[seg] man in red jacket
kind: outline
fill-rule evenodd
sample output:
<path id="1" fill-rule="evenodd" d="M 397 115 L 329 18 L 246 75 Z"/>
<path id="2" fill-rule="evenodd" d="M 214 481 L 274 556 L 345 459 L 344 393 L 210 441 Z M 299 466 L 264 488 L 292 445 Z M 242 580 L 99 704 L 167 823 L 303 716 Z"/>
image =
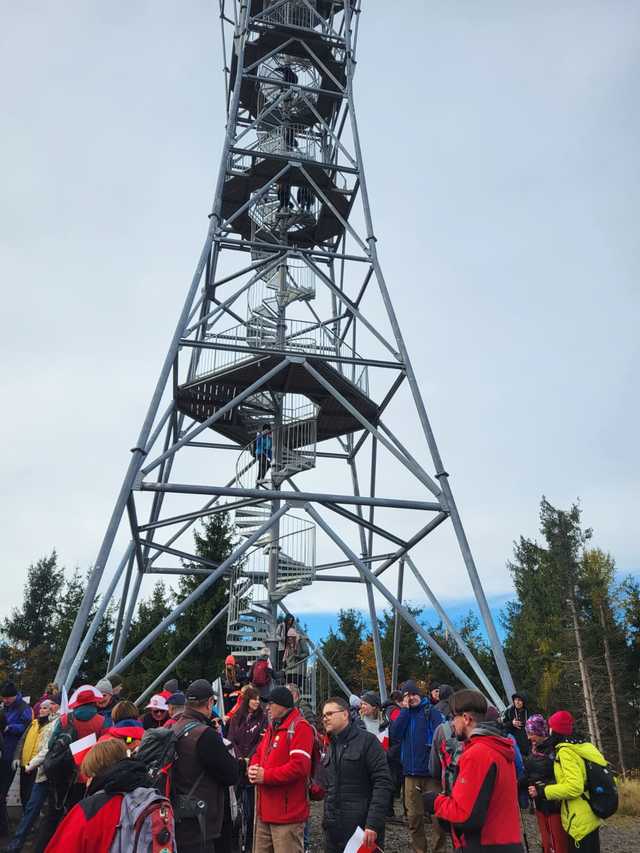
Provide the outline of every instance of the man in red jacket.
<path id="1" fill-rule="evenodd" d="M 521 827 L 517 791 L 514 748 L 510 739 L 503 737 L 497 725 L 485 722 L 488 701 L 476 690 L 461 690 L 451 696 L 450 705 L 453 716 L 452 724 L 457 738 L 465 744 L 458 762 L 458 772 L 449 797 L 433 791 L 424 795 L 425 810 L 451 825 L 454 846 L 459 849 L 481 853 L 486 850 L 495 853 L 523 853 Z"/>
<path id="2" fill-rule="evenodd" d="M 257 816 L 253 853 L 304 853 L 303 838 L 304 825 L 309 816 L 308 789 L 314 741 L 314 730 L 294 706 L 293 695 L 284 687 L 276 687 L 269 696 L 269 726 L 258 745 L 248 768 L 248 780 L 257 787 Z"/>

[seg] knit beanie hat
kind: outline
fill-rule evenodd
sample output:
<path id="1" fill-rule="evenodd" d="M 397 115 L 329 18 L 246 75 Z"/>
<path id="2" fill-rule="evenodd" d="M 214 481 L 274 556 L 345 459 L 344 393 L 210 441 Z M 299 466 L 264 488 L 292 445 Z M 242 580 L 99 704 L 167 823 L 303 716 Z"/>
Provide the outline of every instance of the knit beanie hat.
<path id="1" fill-rule="evenodd" d="M 352 693 L 349 697 L 349 704 L 352 709 L 357 709 L 361 706 L 361 701 L 359 697 Z"/>
<path id="2" fill-rule="evenodd" d="M 380 707 L 381 703 L 380 695 L 374 691 L 367 691 L 360 696 L 361 702 L 364 702 L 374 707 Z"/>
<path id="3" fill-rule="evenodd" d="M 547 723 L 542 715 L 538 714 L 534 714 L 529 717 L 525 724 L 526 732 L 541 737 L 548 737 L 549 733 Z"/>
<path id="4" fill-rule="evenodd" d="M 17 696 L 18 691 L 14 682 L 10 681 L 5 681 L 0 689 L 0 697 L 12 697 Z"/>
<path id="5" fill-rule="evenodd" d="M 111 682 L 108 678 L 103 678 L 97 682 L 96 687 L 103 695 L 108 694 L 110 695 L 113 694 L 113 687 Z"/>
<path id="6" fill-rule="evenodd" d="M 569 736 L 573 734 L 574 719 L 570 712 L 566 711 L 559 711 L 548 717 L 548 724 L 550 729 L 555 733 L 562 735 Z"/>
<path id="7" fill-rule="evenodd" d="M 292 693 L 285 687 L 280 686 L 273 689 L 268 697 L 267 701 L 290 709 L 294 707 L 294 701 Z"/>
<path id="8" fill-rule="evenodd" d="M 410 679 L 405 682 L 402 686 L 402 690 L 403 696 L 409 694 L 422 695 L 415 681 Z"/>

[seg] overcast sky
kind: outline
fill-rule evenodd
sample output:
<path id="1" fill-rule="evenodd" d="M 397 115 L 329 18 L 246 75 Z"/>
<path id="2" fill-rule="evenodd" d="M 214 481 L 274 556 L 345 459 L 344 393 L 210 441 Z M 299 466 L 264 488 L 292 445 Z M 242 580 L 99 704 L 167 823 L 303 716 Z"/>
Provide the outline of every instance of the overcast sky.
<path id="1" fill-rule="evenodd" d="M 638 461 L 640 138 L 640 4 L 633 2 L 450 2 L 369 0 L 362 15 L 356 87 L 358 115 L 381 260 L 483 580 L 491 596 L 510 592 L 506 563 L 515 537 L 536 534 L 540 495 L 563 507 L 580 496 L 586 524 L 595 528 L 595 543 L 611 552 L 622 572 L 640 569 Z M 217 2 L 69 2 L 24 2 L 6 10 L 0 35 L 2 192 L 0 215 L 3 409 L 0 469 L 3 583 L 1 614 L 19 602 L 28 564 L 56 547 L 65 566 L 87 568 L 95 555 L 204 237 L 225 127 Z M 444 600 L 468 597 L 459 557 L 443 550 L 429 580 Z M 336 610 L 336 593 L 323 584 L 298 595 L 299 611 Z M 340 604 L 358 604 L 361 590 L 341 585 Z"/>

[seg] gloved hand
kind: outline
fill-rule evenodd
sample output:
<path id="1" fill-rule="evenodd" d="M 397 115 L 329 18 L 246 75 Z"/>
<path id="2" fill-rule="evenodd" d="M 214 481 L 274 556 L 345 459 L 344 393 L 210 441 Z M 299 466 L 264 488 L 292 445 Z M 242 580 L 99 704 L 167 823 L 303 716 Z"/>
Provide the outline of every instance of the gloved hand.
<path id="1" fill-rule="evenodd" d="M 428 814 L 434 815 L 435 811 L 435 802 L 436 798 L 441 795 L 437 792 L 428 792 L 423 795 L 424 810 Z"/>
<path id="2" fill-rule="evenodd" d="M 14 759 L 11 766 L 13 771 L 16 772 L 20 770 L 21 764 L 19 759 Z"/>

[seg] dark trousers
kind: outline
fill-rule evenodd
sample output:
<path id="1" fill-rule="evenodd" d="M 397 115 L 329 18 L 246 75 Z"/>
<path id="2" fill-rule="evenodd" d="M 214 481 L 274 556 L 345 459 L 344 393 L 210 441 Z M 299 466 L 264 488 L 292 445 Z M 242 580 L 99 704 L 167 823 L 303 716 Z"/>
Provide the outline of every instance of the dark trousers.
<path id="1" fill-rule="evenodd" d="M 251 852 L 253 845 L 253 832 L 254 822 L 255 800 L 255 786 L 251 785 L 244 785 L 239 789 L 239 793 L 242 799 L 243 814 L 243 818 L 245 829 L 245 849 Z"/>
<path id="2" fill-rule="evenodd" d="M 600 849 L 599 829 L 597 829 L 585 837 L 579 842 L 579 848 L 574 841 L 570 836 L 569 841 L 569 851 L 577 851 L 580 853 L 600 853 Z"/>
<path id="3" fill-rule="evenodd" d="M 9 760 L 0 760 L 0 836 L 4 836 L 8 835 L 8 817 L 6 801 L 7 795 L 15 774 L 15 772 L 12 768 L 12 762 Z"/>
<path id="4" fill-rule="evenodd" d="M 23 847 L 30 831 L 35 824 L 39 816 L 42 807 L 46 800 L 47 794 L 47 782 L 40 782 L 33 785 L 30 798 L 24 808 L 24 813 L 12 839 L 6 850 L 12 853 L 18 853 Z"/>
<path id="5" fill-rule="evenodd" d="M 260 454 L 258 457 L 258 479 L 263 479 L 271 466 L 271 462 L 268 457 L 264 454 Z"/>
<path id="6" fill-rule="evenodd" d="M 83 798 L 85 787 L 81 782 L 72 785 L 67 794 L 56 791 L 53 785 L 49 784 L 45 810 L 34 845 L 33 853 L 43 853 L 48 844 L 66 813 Z"/>
<path id="7" fill-rule="evenodd" d="M 23 811 L 25 810 L 30 798 L 36 776 L 36 771 L 29 773 L 28 774 L 22 766 L 20 772 L 20 799 Z"/>

